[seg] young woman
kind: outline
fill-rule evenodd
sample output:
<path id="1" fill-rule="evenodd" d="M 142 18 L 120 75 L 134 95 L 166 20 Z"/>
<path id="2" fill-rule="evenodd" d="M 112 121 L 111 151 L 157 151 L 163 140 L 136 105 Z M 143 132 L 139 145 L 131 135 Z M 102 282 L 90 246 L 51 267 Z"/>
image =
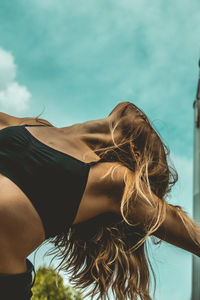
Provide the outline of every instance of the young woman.
<path id="1" fill-rule="evenodd" d="M 54 245 L 53 251 L 61 260 L 60 269 L 71 273 L 71 281 L 77 288 L 86 288 L 93 284 L 94 288 L 88 295 L 100 294 L 98 299 L 106 299 L 110 286 L 116 299 L 134 299 L 150 300 L 149 281 L 150 283 L 148 252 L 146 246 L 147 236 L 153 236 L 200 256 L 200 228 L 181 208 L 167 203 L 166 198 L 171 188 L 177 180 L 177 172 L 168 165 L 167 157 L 170 152 L 152 126 L 144 112 L 130 102 L 120 102 L 106 118 L 84 122 L 61 128 L 57 128 L 44 119 L 34 118 L 17 118 L 0 112 L 0 264 L 0 291 L 5 294 L 4 299 L 12 299 L 12 294 L 18 299 L 30 299 L 32 295 L 31 288 L 33 284 L 31 274 L 34 267 L 26 257 L 43 243 L 50 242 Z"/>

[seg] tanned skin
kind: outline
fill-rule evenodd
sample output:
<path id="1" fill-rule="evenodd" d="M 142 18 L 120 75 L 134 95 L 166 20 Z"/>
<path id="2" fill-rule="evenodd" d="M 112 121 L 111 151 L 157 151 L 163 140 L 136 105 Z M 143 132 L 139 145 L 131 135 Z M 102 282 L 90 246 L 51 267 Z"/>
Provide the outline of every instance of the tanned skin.
<path id="1" fill-rule="evenodd" d="M 37 212 L 30 201 L 17 185 L 0 173 L 0 187 L 1 191 L 0 198 L 0 273 L 18 273 L 26 271 L 25 261 L 27 256 L 37 248 L 45 240 L 45 234 L 43 224 Z M 109 125 L 110 120 L 114 125 L 120 117 L 126 120 L 132 117 L 125 111 L 129 102 L 120 102 L 106 118 L 84 122 L 60 128 L 54 127 L 27 127 L 30 133 L 40 141 L 58 150 L 71 155 L 80 160 L 87 162 L 100 160 L 94 150 L 105 146 L 114 145 L 110 134 Z M 99 178 L 115 163 L 107 162 L 91 166 L 85 191 L 75 218 L 73 224 L 82 222 L 100 214 L 108 212 L 113 212 L 120 215 L 120 202 L 124 187 L 123 178 L 126 167 L 122 167 L 118 172 L 114 182 L 107 177 L 99 182 Z M 173 206 L 167 205 L 167 215 L 165 221 L 153 235 L 160 238 L 169 243 L 186 250 L 200 257 L 200 249 L 192 240 L 188 234 L 180 219 L 174 212 Z M 0 112 L 0 129 L 10 126 L 29 124 L 39 124 L 34 118 L 19 118 Z M 145 203 L 139 202 L 135 209 L 133 220 L 142 224 L 143 216 L 148 212 L 149 218 L 153 213 L 152 208 L 148 207 Z M 119 126 L 115 133 L 115 140 L 120 140 L 122 132 Z M 160 199 L 155 196 L 155 201 L 161 201 Z M 197 233 L 200 241 L 200 232 Z"/>

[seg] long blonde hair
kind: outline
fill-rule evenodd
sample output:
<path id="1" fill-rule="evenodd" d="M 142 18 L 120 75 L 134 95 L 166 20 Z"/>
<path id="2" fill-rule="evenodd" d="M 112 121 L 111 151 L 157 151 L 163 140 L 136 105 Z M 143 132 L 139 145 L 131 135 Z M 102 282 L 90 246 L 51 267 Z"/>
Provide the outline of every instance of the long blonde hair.
<path id="1" fill-rule="evenodd" d="M 111 287 L 115 300 L 121 300 L 132 299 L 151 300 L 150 291 L 150 268 L 156 285 L 155 275 L 150 262 L 146 245 L 147 237 L 157 230 L 164 220 L 166 215 L 166 196 L 178 179 L 177 171 L 169 165 L 167 158 L 169 154 L 169 150 L 151 124 L 144 112 L 130 102 L 126 109 L 126 114 L 114 124 L 110 123 L 110 130 L 113 141 L 113 145 L 95 151 L 103 161 L 117 162 L 119 167 L 126 166 L 126 172 L 124 176 L 124 192 L 121 201 L 121 216 L 109 212 L 72 226 L 68 231 L 45 241 L 53 243 L 54 248 L 46 254 L 62 259 L 57 268 L 71 275 L 70 282 L 77 288 L 83 289 L 93 286 L 92 290 L 87 293 L 93 298 L 98 293 L 98 299 L 109 299 L 108 291 Z M 141 204 L 151 206 L 154 210 L 154 217 L 145 216 L 142 224 L 134 223 L 134 206 Z M 195 239 L 195 224 L 179 206 L 173 206 L 175 211 L 181 218 L 191 236 Z M 115 130 L 121 129 L 121 141 L 115 142 Z M 156 202 L 153 194 L 163 201 Z M 115 175 L 112 167 L 108 175 Z"/>

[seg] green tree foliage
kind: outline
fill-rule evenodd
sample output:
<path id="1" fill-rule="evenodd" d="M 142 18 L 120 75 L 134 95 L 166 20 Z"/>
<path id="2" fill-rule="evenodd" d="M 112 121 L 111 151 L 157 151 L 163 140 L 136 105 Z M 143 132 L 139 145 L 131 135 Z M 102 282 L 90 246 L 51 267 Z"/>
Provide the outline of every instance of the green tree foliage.
<path id="1" fill-rule="evenodd" d="M 33 296 L 32 296 L 31 300 L 81 300 L 83 299 L 81 293 L 73 288 L 69 286 L 64 286 L 64 282 L 62 276 L 59 274 L 53 268 L 44 266 L 39 268 L 36 272 L 36 279 L 32 289 Z M 56 283 L 56 276 L 57 278 L 57 286 Z"/>

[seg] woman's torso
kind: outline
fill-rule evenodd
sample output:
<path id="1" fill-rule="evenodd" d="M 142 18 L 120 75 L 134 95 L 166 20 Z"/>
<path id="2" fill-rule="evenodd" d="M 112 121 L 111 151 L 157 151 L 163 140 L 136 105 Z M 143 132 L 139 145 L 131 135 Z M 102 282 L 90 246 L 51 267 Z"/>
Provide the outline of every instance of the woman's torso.
<path id="1" fill-rule="evenodd" d="M 102 162 L 90 167 L 86 186 L 75 218 L 72 224 L 76 224 L 91 218 L 102 213 L 114 210 L 112 207 L 113 203 L 112 192 L 114 185 L 112 187 L 112 180 L 108 178 L 100 179 L 113 164 L 114 163 Z M 6 212 L 8 211 L 18 224 L 23 219 L 23 228 L 27 228 L 27 234 L 29 231 L 29 236 L 35 237 L 35 243 L 28 247 L 33 251 L 44 238 L 44 229 L 42 226 L 41 220 L 37 212 L 31 204 L 27 196 L 10 180 L 1 174 L 0 179 L 0 186 L 4 192 L 1 193 L 0 200 L 0 210 Z M 69 155 L 80 161 L 87 163 L 94 161 L 98 161 L 99 157 L 83 142 L 78 134 L 71 133 L 68 128 L 45 127 L 41 126 L 42 127 L 26 127 L 26 128 L 32 136 L 40 142 L 56 150 Z M 7 224 L 8 219 L 2 218 L 1 225 Z M 24 224 L 30 224 L 30 220 L 32 220 L 32 225 L 30 229 L 26 226 Z M 13 234 L 16 227 L 10 227 L 10 235 L 13 229 Z M 27 255 L 31 251 L 27 250 Z M 28 240 L 27 242 L 27 248 L 28 246 Z"/>

